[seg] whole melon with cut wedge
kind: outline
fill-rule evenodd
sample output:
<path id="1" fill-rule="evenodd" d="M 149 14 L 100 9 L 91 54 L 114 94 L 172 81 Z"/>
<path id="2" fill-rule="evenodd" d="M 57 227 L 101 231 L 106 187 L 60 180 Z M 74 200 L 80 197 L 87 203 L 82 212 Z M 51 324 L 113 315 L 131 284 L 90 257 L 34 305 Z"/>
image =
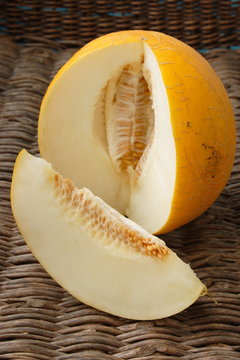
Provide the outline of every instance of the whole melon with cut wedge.
<path id="1" fill-rule="evenodd" d="M 111 206 L 139 224 L 151 233 L 162 233 L 170 231 L 192 220 L 208 208 L 219 195 L 226 183 L 231 171 L 235 149 L 235 126 L 232 108 L 224 87 L 217 75 L 205 59 L 193 49 L 175 38 L 158 32 L 137 30 L 112 33 L 101 37 L 87 44 L 70 59 L 57 74 L 50 85 L 42 103 L 39 120 L 39 145 L 41 156 L 53 164 L 54 168 L 64 176 L 72 179 L 78 187 L 87 187 Z"/>
<path id="2" fill-rule="evenodd" d="M 33 156 L 23 150 L 18 156 L 14 169 L 11 191 L 11 201 L 13 213 L 21 233 L 35 256 L 50 275 L 64 288 L 75 297 L 87 304 L 104 311 L 130 319 L 153 319 L 166 317 L 181 311 L 193 303 L 198 297 L 206 292 L 206 288 L 191 269 L 189 265 L 184 263 L 174 252 L 169 249 L 163 241 L 152 235 L 138 225 L 120 214 L 86 188 L 77 189 L 69 179 L 65 179 L 53 169 L 47 161 Z"/>

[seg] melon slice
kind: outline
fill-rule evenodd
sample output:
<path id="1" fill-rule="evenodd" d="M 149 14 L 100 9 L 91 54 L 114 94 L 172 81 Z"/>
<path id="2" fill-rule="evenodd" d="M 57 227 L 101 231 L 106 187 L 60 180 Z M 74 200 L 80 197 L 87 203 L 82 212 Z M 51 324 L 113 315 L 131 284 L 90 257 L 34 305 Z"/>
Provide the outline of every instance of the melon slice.
<path id="1" fill-rule="evenodd" d="M 63 178 L 59 173 L 55 172 L 47 161 L 33 156 L 23 150 L 18 156 L 14 170 L 11 192 L 11 200 L 13 213 L 19 228 L 30 249 L 49 274 L 64 288 L 75 297 L 83 302 L 103 311 L 130 319 L 152 319 L 166 317 L 179 312 L 193 303 L 198 297 L 206 292 L 206 288 L 187 264 L 180 260 L 175 253 L 168 248 L 163 241 L 152 235 L 130 220 L 121 215 L 99 198 L 95 196 L 86 188 L 77 189 L 70 180 Z"/>
<path id="2" fill-rule="evenodd" d="M 188 222 L 199 215 L 211 205 L 225 185 L 231 171 L 235 149 L 235 127 L 232 109 L 226 92 L 220 80 L 205 59 L 193 49 L 170 36 L 150 31 L 125 31 L 106 35 L 93 41 L 81 49 L 58 73 L 49 87 L 42 104 L 39 119 L 39 145 L 41 156 L 47 160 L 65 177 L 69 177 L 79 187 L 87 187 L 111 206 L 130 218 L 152 233 L 164 233 Z"/>

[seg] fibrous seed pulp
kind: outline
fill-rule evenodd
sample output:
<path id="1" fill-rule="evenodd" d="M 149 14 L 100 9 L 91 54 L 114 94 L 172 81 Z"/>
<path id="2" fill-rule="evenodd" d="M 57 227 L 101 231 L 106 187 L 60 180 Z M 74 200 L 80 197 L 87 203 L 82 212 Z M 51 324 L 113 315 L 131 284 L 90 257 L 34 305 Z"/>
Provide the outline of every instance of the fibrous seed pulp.
<path id="1" fill-rule="evenodd" d="M 109 155 L 116 169 L 126 171 L 128 167 L 132 167 L 136 174 L 141 173 L 141 168 L 151 143 L 151 139 L 153 135 L 154 119 L 154 113 L 152 108 L 152 104 L 150 86 L 146 80 L 147 76 L 144 76 L 144 63 L 139 63 L 129 64 L 123 67 L 114 78 L 109 81 L 106 87 L 105 106 L 105 121 L 107 142 Z"/>
<path id="2" fill-rule="evenodd" d="M 133 249 L 141 254 L 161 258 L 168 254 L 168 249 L 162 240 L 156 241 L 156 238 L 146 233 L 140 228 L 131 226 L 131 222 L 127 219 L 111 208 L 99 198 L 95 196 L 87 188 L 77 189 L 70 179 L 65 179 L 59 174 L 56 173 L 54 177 L 54 187 L 56 192 L 56 196 L 63 208 L 70 211 L 72 216 L 75 220 L 77 216 L 82 219 L 94 236 L 97 234 L 98 239 L 102 239 L 102 241 L 106 241 L 111 245 L 119 246 L 125 244 L 129 249 Z"/>

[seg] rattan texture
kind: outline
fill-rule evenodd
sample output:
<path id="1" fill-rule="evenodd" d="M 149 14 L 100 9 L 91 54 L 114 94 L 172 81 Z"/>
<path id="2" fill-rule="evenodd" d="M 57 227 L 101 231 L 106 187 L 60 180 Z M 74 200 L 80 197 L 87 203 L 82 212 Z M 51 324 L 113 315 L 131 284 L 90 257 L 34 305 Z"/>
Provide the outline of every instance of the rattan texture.
<path id="1" fill-rule="evenodd" d="M 0 277 L 0 359 L 28 360 L 32 359 L 47 360 L 52 359 L 61 360 L 74 359 L 87 360 L 115 360 L 119 359 L 152 360 L 182 359 L 191 360 L 238 360 L 240 353 L 240 300 L 239 296 L 240 284 L 240 220 L 239 216 L 240 204 L 240 53 L 229 50 L 220 50 L 210 51 L 205 55 L 221 77 L 228 92 L 234 108 L 238 130 L 237 154 L 231 178 L 220 197 L 207 212 L 191 223 L 163 237 L 169 246 L 176 250 L 182 258 L 190 263 L 209 290 L 209 296 L 202 297 L 191 307 L 179 314 L 166 319 L 151 321 L 132 321 L 112 316 L 82 304 L 67 293 L 52 280 L 33 256 L 19 233 L 13 218 L 10 205 L 10 188 L 13 164 L 20 149 L 25 148 L 33 154 L 38 154 L 37 137 L 37 121 L 41 100 L 51 79 L 62 64 L 75 52 L 76 48 L 70 48 L 57 42 L 34 37 L 25 44 L 18 44 L 10 38 L 3 35 L 0 39 Z"/>
<path id="2" fill-rule="evenodd" d="M 123 0 L 112 1 L 106 0 L 6 0 L 0 0 L 0 30 L 12 36 L 19 41 L 24 40 L 26 37 L 36 35 L 60 41 L 68 41 L 82 39 L 85 43 L 96 37 L 112 31 L 117 31 L 125 29 L 145 29 L 165 32 L 182 40 L 194 47 L 200 49 L 227 46 L 240 46 L 240 0 Z"/>

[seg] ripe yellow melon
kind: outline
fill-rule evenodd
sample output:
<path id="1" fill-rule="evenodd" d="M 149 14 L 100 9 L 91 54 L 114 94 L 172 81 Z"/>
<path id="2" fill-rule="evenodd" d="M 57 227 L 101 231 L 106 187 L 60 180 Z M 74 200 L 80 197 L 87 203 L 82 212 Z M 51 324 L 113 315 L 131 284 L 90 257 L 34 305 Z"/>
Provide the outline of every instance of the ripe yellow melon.
<path id="1" fill-rule="evenodd" d="M 180 260 L 175 253 L 168 248 L 163 241 L 150 234 L 138 225 L 118 213 L 87 189 L 77 189 L 70 180 L 64 178 L 52 169 L 51 165 L 42 159 L 32 156 L 23 150 L 18 156 L 14 169 L 11 192 L 12 209 L 17 223 L 22 234 L 33 253 L 39 261 L 54 279 L 74 296 L 84 302 L 106 312 L 128 318 L 135 319 L 152 319 L 166 317 L 181 311 L 193 303 L 198 297 L 206 292 L 206 288 L 187 264 Z"/>
<path id="2" fill-rule="evenodd" d="M 42 103 L 39 120 L 39 146 L 42 157 L 51 162 L 56 170 L 73 180 L 78 187 L 86 186 L 110 205 L 136 222 L 152 233 L 162 233 L 167 232 L 192 220 L 208 208 L 215 200 L 227 182 L 233 163 L 235 148 L 235 123 L 231 105 L 226 92 L 220 80 L 212 68 L 201 55 L 187 45 L 165 34 L 149 31 L 122 31 L 101 37 L 89 43 L 74 55 L 57 74 L 49 87 Z"/>

